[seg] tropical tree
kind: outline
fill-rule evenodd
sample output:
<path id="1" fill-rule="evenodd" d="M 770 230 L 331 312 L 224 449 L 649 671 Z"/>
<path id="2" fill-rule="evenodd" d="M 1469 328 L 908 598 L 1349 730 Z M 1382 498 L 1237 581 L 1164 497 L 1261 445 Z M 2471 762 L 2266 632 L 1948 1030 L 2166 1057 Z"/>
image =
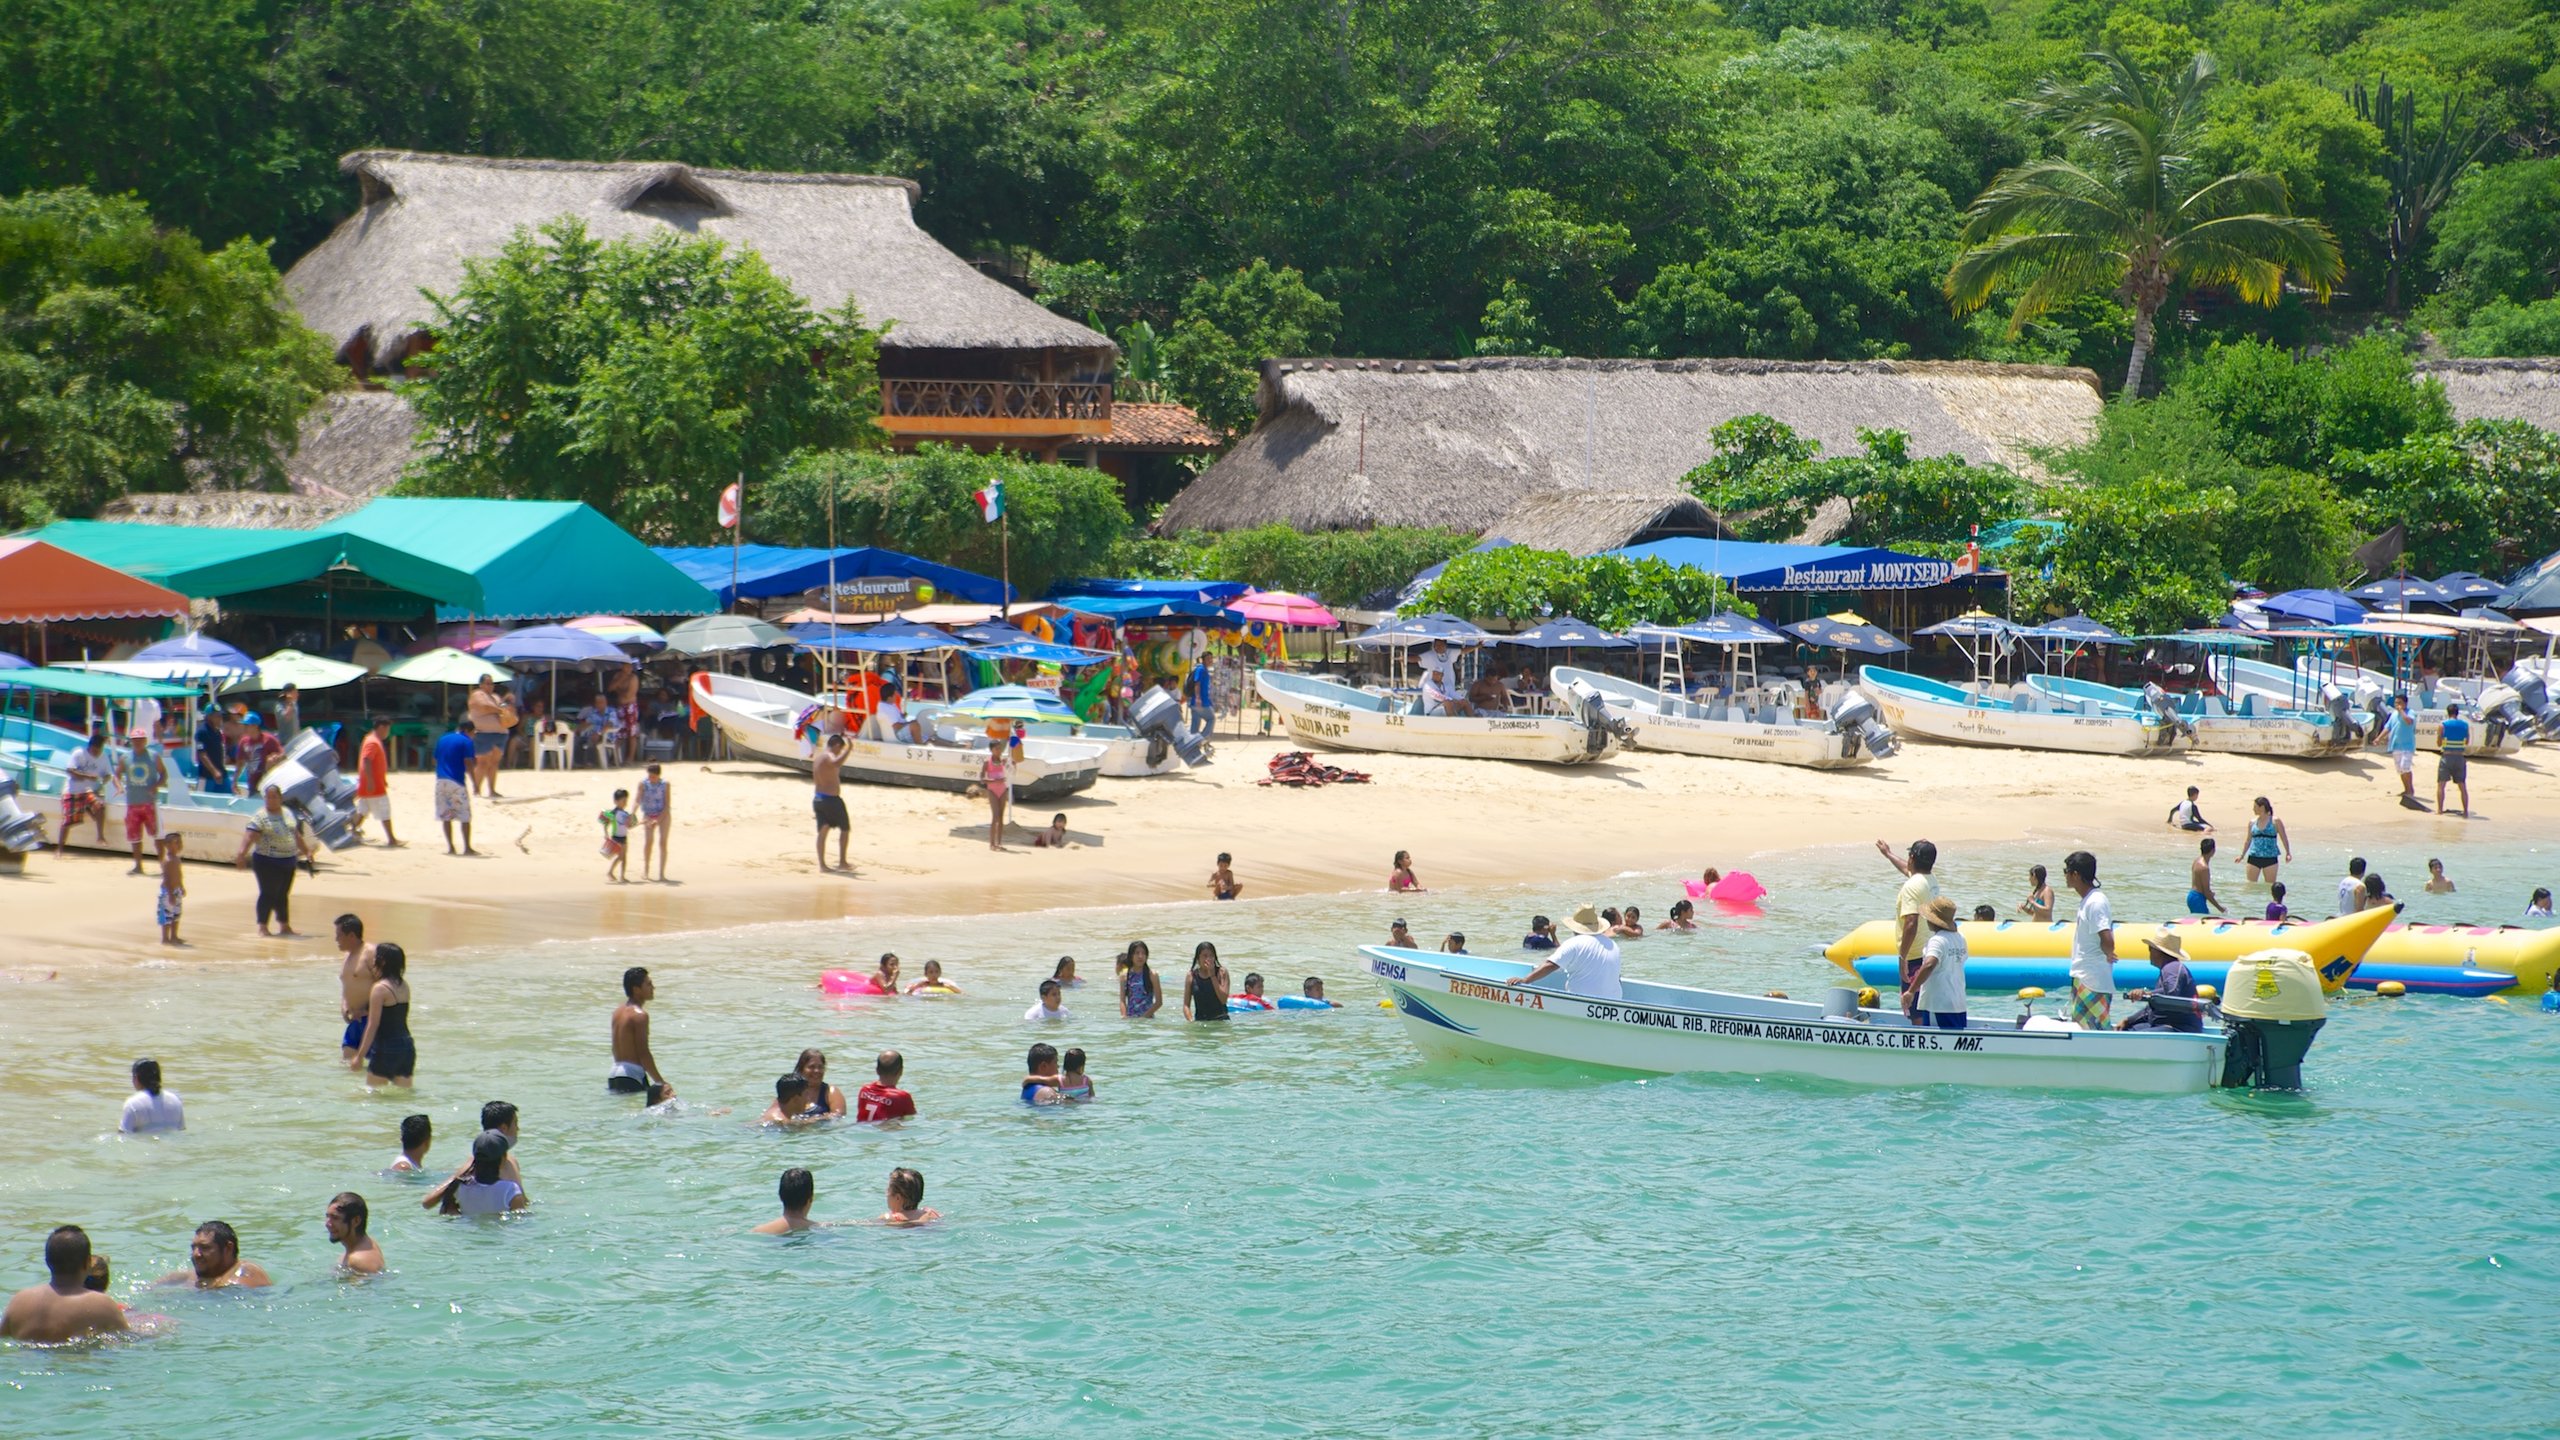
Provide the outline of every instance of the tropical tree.
<path id="1" fill-rule="evenodd" d="M 2005 283 L 2024 282 L 2013 311 L 2012 330 L 2084 293 L 2109 288 L 2133 313 L 2134 331 L 2125 389 L 2138 394 L 2153 344 L 2155 315 L 2177 285 L 2229 286 L 2250 303 L 2273 306 L 2288 274 L 2298 275 L 2323 299 L 2345 269 L 2336 241 L 2318 221 L 2292 215 L 2283 179 L 2256 169 L 2213 176 L 2192 157 L 2204 121 L 2204 97 L 2217 75 L 2210 55 L 2198 51 L 2182 72 L 2165 78 L 2146 75 L 2118 50 L 2093 51 L 2096 77 L 2076 84 L 2049 77 L 2039 88 L 2035 109 L 2062 121 L 2090 159 L 2043 158 L 2005 170 L 1972 202 L 1959 236 L 1967 247 L 1948 272 L 1943 288 L 1959 311 L 1979 308 Z"/>
<path id="2" fill-rule="evenodd" d="M 2385 78 L 2372 93 L 2359 81 L 2351 94 L 2357 115 L 2380 132 L 2385 149 L 2384 174 L 2388 184 L 2388 215 L 2379 238 L 2387 262 L 2384 309 L 2400 310 L 2403 274 L 2421 250 L 2436 212 L 2451 196 L 2458 181 L 2496 137 L 2500 128 L 2494 115 L 2468 115 L 2454 96 L 2444 96 L 2432 125 L 2420 125 L 2416 94 L 2398 90 Z"/>

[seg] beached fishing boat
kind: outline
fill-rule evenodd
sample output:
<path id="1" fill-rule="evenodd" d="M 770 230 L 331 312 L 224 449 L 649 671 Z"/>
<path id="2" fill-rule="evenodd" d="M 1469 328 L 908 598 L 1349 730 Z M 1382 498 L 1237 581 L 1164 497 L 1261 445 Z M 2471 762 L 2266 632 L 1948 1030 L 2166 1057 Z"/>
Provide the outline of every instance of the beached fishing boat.
<path id="1" fill-rule="evenodd" d="M 2390 707 L 2391 682 L 2386 673 L 2333 665 L 2318 656 L 2305 656 L 2291 668 L 2239 657 L 2215 677 L 2229 699 L 2272 706 L 2298 706 L 2320 699 L 2331 686 L 2346 697 L 2354 713 L 2361 717 L 2375 716 Z M 2513 700 L 2514 693 L 2502 686 L 2503 696 L 2475 699 L 2471 704 L 2472 729 L 2469 750 L 2473 756 L 2510 756 L 2519 753 L 2533 736 L 2528 728 L 2492 722 L 2482 711 L 2480 699 Z M 2446 711 L 2439 705 L 2420 705 L 2414 697 L 2411 712 L 2419 750 L 2439 750 Z"/>
<path id="2" fill-rule="evenodd" d="M 2043 696 L 2031 690 L 2007 697 L 1991 695 L 1987 687 L 1964 689 L 1924 677 L 1875 666 L 1861 666 L 1859 685 L 1896 733 L 1962 744 L 2083 753 L 2126 755 L 2171 749 L 2179 738 L 2177 729 L 2156 715 L 2125 713 L 2121 707 Z"/>
<path id="3" fill-rule="evenodd" d="M 86 741 L 78 732 L 18 716 L 0 717 L 0 769 L 18 784 L 17 803 L 42 818 L 47 841 L 67 839 L 74 848 L 126 854 L 132 848 L 123 828 L 128 809 L 121 780 L 112 780 L 104 789 L 106 823 L 102 840 L 97 826 L 85 820 L 66 832 L 61 823 L 61 801 L 68 783 L 67 760 Z M 207 793 L 196 789 L 194 762 L 183 745 L 161 746 L 167 777 L 154 805 L 160 835 L 183 836 L 189 857 L 227 863 L 251 819 L 264 808 L 262 796 Z M 314 821 L 314 834 L 330 849 L 345 849 L 357 842 L 343 818 L 344 805 L 325 803 L 305 810 L 305 818 Z M 298 763 L 289 772 L 279 767 L 277 778 L 300 777 L 306 768 Z"/>
<path id="4" fill-rule="evenodd" d="M 2333 992 L 2347 984 L 2399 911 L 2392 905 L 2326 920 L 2254 925 L 2209 917 L 2157 923 L 2120 923 L 2114 927 L 2116 969 L 2119 987 L 2148 986 L 2156 979 L 2156 967 L 2148 962 L 2147 941 L 2171 934 L 2180 935 L 2187 959 L 2200 979 L 2219 984 L 2218 971 L 2233 961 L 2273 947 L 2306 953 L 2327 989 Z M 2069 919 L 2049 921 L 1962 922 L 1959 927 L 1968 944 L 1967 976 L 1969 987 L 2009 989 L 2026 984 L 2049 985 L 2055 975 L 2068 985 L 2067 964 L 2075 927 Z M 1826 959 L 1872 984 L 1895 984 L 1896 924 L 1879 919 L 1858 926 L 1821 950 Z M 2004 963 L 2041 961 L 2036 978 L 2009 983 Z"/>
<path id="5" fill-rule="evenodd" d="M 2245 697 L 2236 709 L 2218 696 L 2196 695 L 2173 697 L 2154 688 L 2136 690 L 2058 675 L 2034 674 L 2023 682 L 2029 690 L 2053 700 L 2093 703 L 2127 713 L 2158 715 L 2178 727 L 2195 751 L 2301 759 L 2330 758 L 2354 752 L 2362 747 L 2363 735 L 2340 699 L 2335 710 L 2326 714 L 2278 707 L 2258 696 Z"/>
<path id="6" fill-rule="evenodd" d="M 1653 689 L 1633 681 L 1570 667 L 1555 667 L 1549 675 L 1553 693 L 1562 695 L 1579 686 L 1594 693 L 1612 717 L 1627 723 L 1635 733 L 1634 747 L 1714 758 L 1771 762 L 1818 768 L 1839 768 L 1867 763 L 1877 753 L 1862 739 L 1862 722 L 1873 723 L 1873 708 L 1859 699 L 1858 708 L 1824 720 L 1805 720 L 1772 704 L 1751 704 L 1749 695 L 1705 702 Z"/>
<path id="7" fill-rule="evenodd" d="M 697 671 L 688 687 L 694 706 L 714 723 L 733 749 L 754 759 L 803 772 L 811 770 L 812 748 L 801 738 L 805 727 L 821 706 L 817 696 L 735 675 Z M 881 739 L 870 728 L 850 739 L 842 776 L 863 783 L 961 791 L 977 784 L 988 752 L 985 737 L 946 725 L 936 727 L 932 744 L 913 744 Z M 1012 793 L 1017 801 L 1040 801 L 1086 789 L 1096 783 L 1104 744 L 1071 739 L 1026 738 L 1012 772 Z"/>
<path id="8" fill-rule="evenodd" d="M 1625 726 L 1612 720 L 1596 701 L 1586 702 L 1584 715 L 1532 714 L 1441 716 L 1419 714 L 1419 701 L 1376 694 L 1330 680 L 1265 669 L 1256 671 L 1256 691 L 1281 719 L 1292 740 L 1331 749 L 1567 764 L 1603 760 L 1617 753 Z"/>
<path id="9" fill-rule="evenodd" d="M 1945 1084 L 2189 1094 L 2207 1089 L 2222 1072 L 2226 1041 L 2221 1033 L 2083 1031 L 2067 1027 L 2020 1029 L 1995 1021 L 1959 1032 L 1913 1027 L 1896 1011 L 1858 1008 L 1845 990 L 1826 1003 L 1752 996 L 1626 979 L 1621 999 L 1597 1000 L 1519 983 L 1530 965 L 1496 958 L 1364 945 L 1361 966 L 1382 985 L 1416 1046 L 1431 1057 L 1492 1062 L 1544 1059 L 1636 1073 L 1717 1073 L 1795 1076 L 1886 1087 Z"/>

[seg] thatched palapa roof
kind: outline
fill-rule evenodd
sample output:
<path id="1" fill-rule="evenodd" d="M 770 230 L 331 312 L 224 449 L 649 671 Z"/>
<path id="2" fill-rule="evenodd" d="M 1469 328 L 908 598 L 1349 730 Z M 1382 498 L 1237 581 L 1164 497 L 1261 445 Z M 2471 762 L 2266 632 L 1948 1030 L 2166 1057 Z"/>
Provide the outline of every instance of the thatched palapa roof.
<path id="1" fill-rule="evenodd" d="M 1833 454 L 1857 454 L 1859 428 L 1903 430 L 1915 455 L 1953 454 L 2033 471 L 2032 450 L 2084 443 L 2093 436 L 2101 404 L 2097 376 L 2085 369 L 1953 362 L 1787 362 L 1733 359 L 1645 360 L 1483 358 L 1448 361 L 1294 359 L 1264 362 L 1259 423 L 1237 446 L 1175 499 L 1161 522 L 1166 530 L 1222 530 L 1278 523 L 1316 530 L 1398 525 L 1484 530 L 1525 499 L 1561 491 L 1678 494 L 1680 478 L 1711 455 L 1713 427 L 1744 414 L 1771 414 Z"/>
<path id="2" fill-rule="evenodd" d="M 341 169 L 358 180 L 361 206 L 284 277 L 286 286 L 306 321 L 343 347 L 354 345 L 367 368 L 388 369 L 404 357 L 407 342 L 432 316 L 421 290 L 450 294 L 460 284 L 464 260 L 492 255 L 519 229 L 574 215 L 607 240 L 677 229 L 753 249 L 812 306 L 828 310 L 852 298 L 868 323 L 895 322 L 883 344 L 912 348 L 1113 350 L 1109 338 L 1056 314 L 977 270 L 916 226 L 910 208 L 919 188 L 910 180 L 861 175 L 776 173 L 703 169 L 668 163 L 614 163 L 505 159 L 389 151 L 359 151 L 342 158 Z"/>
<path id="3" fill-rule="evenodd" d="M 2424 361 L 2417 366 L 2418 373 L 2441 380 L 2458 420 L 2505 419 L 2523 420 L 2545 430 L 2560 433 L 2560 357 Z"/>
<path id="4" fill-rule="evenodd" d="M 1561 491 L 1527 497 L 1487 528 L 1483 538 L 1508 540 L 1519 545 L 1586 556 L 1654 540 L 1684 536 L 1732 538 L 1711 512 L 1694 497 L 1682 494 Z"/>

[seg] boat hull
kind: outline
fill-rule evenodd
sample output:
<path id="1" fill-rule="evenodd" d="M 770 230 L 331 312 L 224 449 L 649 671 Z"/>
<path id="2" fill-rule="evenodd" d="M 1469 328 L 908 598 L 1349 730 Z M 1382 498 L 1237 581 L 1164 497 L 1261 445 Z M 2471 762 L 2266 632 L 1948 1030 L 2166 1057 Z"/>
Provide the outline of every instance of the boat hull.
<path id="1" fill-rule="evenodd" d="M 2225 1041 L 2221 1035 L 1983 1027 L 1950 1032 L 1909 1026 L 1896 1011 L 1863 1010 L 1858 1020 L 1828 1019 L 1809 1003 L 1629 982 L 1627 998 L 1605 1002 L 1515 983 L 1528 967 L 1515 962 L 1363 946 L 1362 965 L 1386 992 L 1418 1049 L 1436 1058 L 1502 1063 L 1531 1060 L 1647 1074 L 1705 1073 L 1795 1077 L 1848 1084 L 1905 1087 L 1943 1084 L 2152 1093 L 2195 1093 L 2210 1087 L 2222 1069 Z"/>
<path id="2" fill-rule="evenodd" d="M 716 725 L 733 750 L 756 760 L 808 774 L 812 768 L 809 752 L 792 730 L 792 719 L 816 698 L 777 686 L 704 672 L 692 677 L 692 702 Z M 962 792 L 978 784 L 987 752 L 982 748 L 947 745 L 916 745 L 854 738 L 847 741 L 843 779 L 859 783 Z M 1046 801 L 1092 787 L 1098 775 L 1103 744 L 1028 739 L 1013 772 L 1012 795 L 1016 801 Z"/>
<path id="3" fill-rule="evenodd" d="M 1377 698 L 1335 683 L 1262 671 L 1256 675 L 1257 695 L 1274 710 L 1294 742 L 1326 749 L 1573 765 L 1609 758 L 1618 748 L 1617 738 L 1601 731 L 1601 744 L 1593 746 L 1590 729 L 1579 721 L 1548 715 L 1457 717 L 1398 714 L 1369 707 Z"/>
<path id="4" fill-rule="evenodd" d="M 2329 758 L 2354 752 L 2362 738 L 2352 730 L 2340 739 L 2328 718 L 2295 711 L 2271 715 L 2187 714 L 2182 711 L 2177 719 L 2188 729 L 2188 745 L 2198 752 L 2240 754 L 2272 758 L 2308 759 Z M 2128 718 L 2144 715 L 2149 707 L 2142 692 L 2065 677 L 2037 675 L 2023 682 L 2035 694 L 2080 702 L 2093 702 L 2121 710 Z"/>
<path id="5" fill-rule="evenodd" d="M 1866 764 L 1873 758 L 1863 744 L 1822 724 L 1740 722 L 1703 718 L 1698 705 L 1611 677 L 1568 667 L 1556 667 L 1549 676 L 1554 693 L 1562 694 L 1574 682 L 1595 690 L 1612 717 L 1627 722 L 1636 734 L 1632 748 L 1721 759 L 1752 761 L 1828 769 Z"/>
<path id="6" fill-rule="evenodd" d="M 1888 725 L 1902 735 L 1966 745 L 2108 755 L 2135 755 L 2169 750 L 2176 744 L 2175 730 L 2132 716 L 2052 714 L 2014 711 L 1924 696 L 1862 679 L 1859 689 L 1872 701 Z"/>

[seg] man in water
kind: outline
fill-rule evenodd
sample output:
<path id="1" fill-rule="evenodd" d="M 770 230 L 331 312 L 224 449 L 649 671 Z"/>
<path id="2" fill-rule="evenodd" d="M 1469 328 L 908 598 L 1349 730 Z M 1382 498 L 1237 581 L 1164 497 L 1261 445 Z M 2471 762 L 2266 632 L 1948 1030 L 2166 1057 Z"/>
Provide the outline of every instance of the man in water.
<path id="1" fill-rule="evenodd" d="M 2115 940 L 2110 903 L 2098 884 L 2094 855 L 2078 850 L 2065 857 L 2065 883 L 2079 898 L 2070 960 L 2071 990 L 2071 1018 L 2084 1029 L 2108 1029 L 2110 1007 L 2114 993 L 2113 958 Z"/>
<path id="2" fill-rule="evenodd" d="M 1933 842 L 1922 838 L 1911 843 L 1906 858 L 1896 856 L 1886 841 L 1876 840 L 1876 848 L 1905 879 L 1896 894 L 1898 979 L 1905 1016 L 1916 1020 L 1917 987 L 1913 975 L 1925 938 L 1922 921 L 1929 906 L 1941 896 L 1933 874 L 1937 852 Z"/>
<path id="3" fill-rule="evenodd" d="M 782 1171 L 778 1188 L 783 1215 L 753 1227 L 751 1234 L 777 1235 L 817 1228 L 808 1213 L 814 1200 L 814 1177 L 808 1169 L 795 1167 Z"/>
<path id="4" fill-rule="evenodd" d="M 342 1044 L 341 1062 L 357 1059 L 355 1047 L 363 1038 L 369 1012 L 371 987 L 381 978 L 375 959 L 375 947 L 365 942 L 363 921 L 352 912 L 339 915 L 334 923 L 333 936 L 342 956 L 341 974 Z"/>
<path id="5" fill-rule="evenodd" d="M 1025 1021 L 1062 1022 L 1070 1017 L 1063 1003 L 1063 987 L 1053 978 L 1040 981 L 1036 1003 L 1024 1014 Z"/>
<path id="6" fill-rule="evenodd" d="M 196 1228 L 190 1246 L 190 1269 L 165 1276 L 159 1283 L 163 1285 L 186 1284 L 198 1289 L 267 1287 L 273 1282 L 260 1266 L 241 1259 L 236 1233 L 228 1223 L 215 1219 Z"/>
<path id="7" fill-rule="evenodd" d="M 379 1274 L 386 1268 L 382 1252 L 368 1232 L 369 1210 L 363 1197 L 353 1192 L 341 1192 L 330 1201 L 324 1211 L 324 1225 L 329 1241 L 342 1247 L 341 1268 L 351 1274 Z"/>
<path id="8" fill-rule="evenodd" d="M 649 1040 L 649 1018 L 644 1006 L 654 997 L 654 984 L 645 967 L 630 967 L 622 977 L 627 1000 L 614 1011 L 611 1022 L 612 1067 L 607 1084 L 609 1093 L 641 1093 L 647 1106 L 655 1106 L 675 1096 L 674 1086 L 665 1080 L 654 1059 Z"/>
<path id="9" fill-rule="evenodd" d="M 433 749 L 434 785 L 434 810 L 451 854 L 473 855 L 470 782 L 476 765 L 474 741 L 462 720 L 456 719 L 448 733 L 439 739 Z M 454 825 L 461 825 L 462 845 L 458 852 L 454 846 Z"/>
<path id="10" fill-rule="evenodd" d="M 902 1088 L 903 1056 L 895 1050 L 884 1050 L 877 1056 L 875 1066 L 876 1080 L 860 1087 L 855 1100 L 854 1116 L 858 1123 L 871 1123 L 915 1116 L 918 1112 L 911 1093 Z"/>
<path id="11" fill-rule="evenodd" d="M 829 736 L 813 758 L 812 771 L 814 789 L 813 804 L 816 826 L 816 851 L 820 869 L 824 873 L 836 868 L 850 869 L 847 859 L 849 840 L 849 816 L 840 792 L 842 766 L 845 753 L 845 738 L 840 734 Z M 837 866 L 831 867 L 825 858 L 825 842 L 831 829 L 836 832 L 838 843 Z"/>
<path id="12" fill-rule="evenodd" d="M 2189 912 L 2198 915 L 2221 915 L 2223 906 L 2213 889 L 2211 867 L 2216 848 L 2216 841 L 2209 837 L 2199 841 L 2199 853 L 2191 863 L 2190 889 L 2186 898 Z"/>
<path id="13" fill-rule="evenodd" d="M 1421 949 L 1416 938 L 1410 930 L 1407 921 L 1402 917 L 1392 920 L 1388 944 L 1394 948 Z"/>
<path id="14" fill-rule="evenodd" d="M 2394 695 L 2393 707 L 2384 724 L 2386 748 L 2404 791 L 2399 801 L 2404 807 L 2423 811 L 2428 807 L 2414 794 L 2414 757 L 2416 746 L 2416 724 L 2410 713 L 2407 693 Z"/>
<path id="15" fill-rule="evenodd" d="M 2341 915 L 2357 913 L 2363 906 L 2365 891 L 2364 879 L 2367 869 L 2367 861 L 2362 857 L 2354 857 L 2349 862 L 2347 872 L 2338 882 L 2337 895 L 2337 913 Z"/>
<path id="16" fill-rule="evenodd" d="M 1604 923 L 1590 902 L 1585 902 L 1569 915 L 1565 924 L 1575 935 L 1551 953 L 1515 985 L 1534 985 L 1561 970 L 1568 994 L 1608 1000 L 1623 999 L 1620 977 L 1621 957 L 1616 943 L 1604 932 Z"/>
<path id="17" fill-rule="evenodd" d="M 2457 787 L 2461 800 L 2460 815 L 2467 820 L 2469 805 L 2467 774 L 2468 747 L 2471 735 L 2471 723 L 2463 718 L 2459 703 L 2447 703 L 2445 719 L 2440 728 L 2439 765 L 2435 805 L 2437 813 L 2443 813 L 2447 785 Z"/>
<path id="18" fill-rule="evenodd" d="M 2199 787 L 2191 785 L 2186 788 L 2185 798 L 2173 807 L 2166 822 L 2185 831 L 2211 833 L 2214 827 L 2201 816 L 2198 806 L 2200 795 Z"/>
<path id="19" fill-rule="evenodd" d="M 44 1249 L 49 1283 L 16 1291 L 0 1314 L 0 1337 L 30 1344 L 53 1344 L 96 1335 L 128 1331 L 124 1308 L 109 1295 L 88 1289 L 85 1282 L 91 1261 L 91 1244 L 85 1232 L 76 1225 L 63 1225 L 50 1232 Z"/>
<path id="20" fill-rule="evenodd" d="M 1026 1065 L 1028 1073 L 1022 1082 L 1020 1096 L 1022 1103 L 1038 1106 L 1054 1106 L 1063 1102 L 1059 1071 L 1059 1053 L 1054 1046 L 1041 1042 L 1032 1045 L 1028 1052 Z"/>
<path id="21" fill-rule="evenodd" d="M 805 1076 L 794 1072 L 779 1077 L 775 1084 L 775 1099 L 761 1118 L 760 1123 L 769 1126 L 796 1126 L 814 1124 L 830 1118 L 830 1114 L 822 1102 L 812 1103 L 809 1094 L 811 1086 Z"/>

